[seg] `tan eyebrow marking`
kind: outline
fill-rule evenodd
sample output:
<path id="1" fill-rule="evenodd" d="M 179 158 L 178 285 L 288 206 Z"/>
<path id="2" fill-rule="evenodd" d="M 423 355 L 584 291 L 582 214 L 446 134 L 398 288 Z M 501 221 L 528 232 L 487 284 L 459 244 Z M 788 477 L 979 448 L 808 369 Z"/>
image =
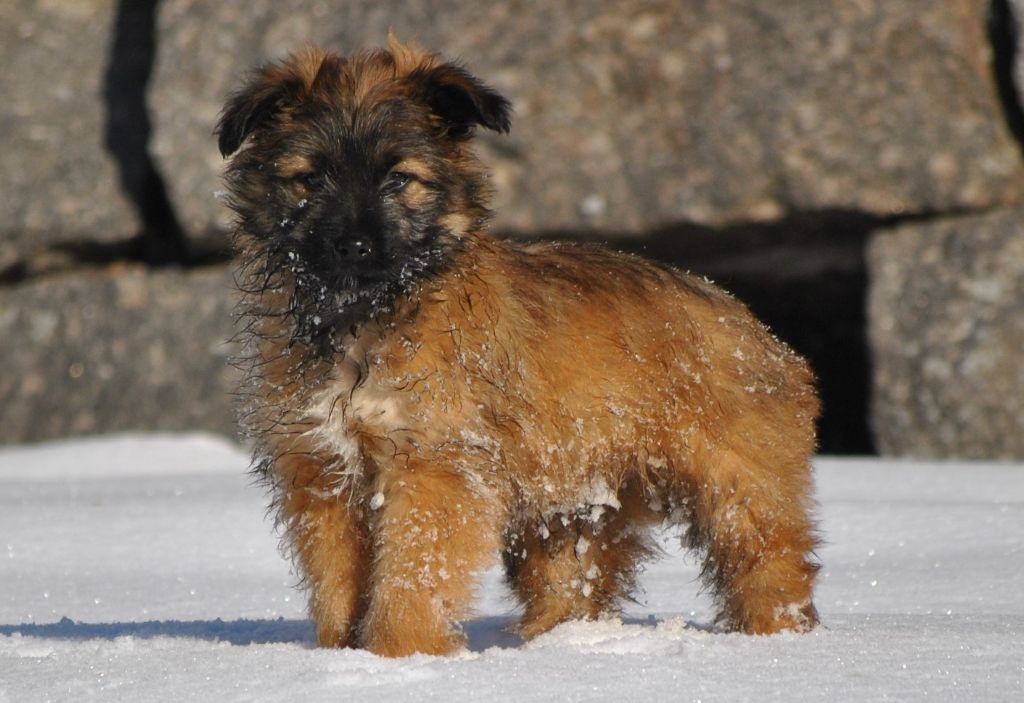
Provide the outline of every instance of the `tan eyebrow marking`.
<path id="1" fill-rule="evenodd" d="M 451 212 L 439 218 L 438 223 L 451 233 L 457 237 L 464 235 L 473 226 L 473 219 L 464 214 L 457 212 Z"/>
<path id="2" fill-rule="evenodd" d="M 428 163 L 424 160 L 414 157 L 407 157 L 396 164 L 391 170 L 399 172 L 407 173 L 422 181 L 429 181 L 433 180 L 434 176 L 433 172 Z"/>
<path id="3" fill-rule="evenodd" d="M 290 178 L 303 173 L 307 173 L 313 171 L 313 165 L 309 158 L 305 156 L 296 154 L 290 154 L 275 160 L 273 165 L 276 172 L 279 176 L 286 178 Z"/>
<path id="4" fill-rule="evenodd" d="M 424 206 L 430 200 L 430 191 L 424 184 L 417 180 L 411 180 L 399 193 L 399 197 L 402 203 L 411 208 L 418 208 Z"/>

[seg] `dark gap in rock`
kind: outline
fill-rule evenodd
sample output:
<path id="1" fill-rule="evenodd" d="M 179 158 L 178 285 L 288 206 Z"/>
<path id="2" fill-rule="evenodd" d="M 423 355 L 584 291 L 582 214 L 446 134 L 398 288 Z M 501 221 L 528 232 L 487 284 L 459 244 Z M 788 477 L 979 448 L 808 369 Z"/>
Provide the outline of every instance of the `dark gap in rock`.
<path id="1" fill-rule="evenodd" d="M 147 149 L 152 127 L 146 103 L 146 92 L 156 55 L 156 13 L 159 0 L 119 0 L 114 35 L 104 82 L 104 96 L 107 107 L 107 122 L 105 128 L 105 144 L 118 165 L 122 187 L 135 206 L 143 223 L 143 230 L 139 239 L 142 249 L 133 256 L 155 266 L 192 264 L 189 243 L 172 207 L 164 183 Z"/>
<path id="2" fill-rule="evenodd" d="M 1024 152 L 1024 105 L 1022 105 L 1020 91 L 1014 79 L 1014 72 L 1018 54 L 1018 41 L 1020 37 L 1020 28 L 1010 7 L 1008 0 L 992 0 L 988 17 L 988 36 L 993 50 L 993 75 L 1008 128 Z"/>
<path id="3" fill-rule="evenodd" d="M 103 268 L 120 263 L 138 262 L 153 265 L 151 240 L 145 233 L 129 239 L 117 242 L 110 242 L 82 239 L 54 243 L 25 258 L 14 262 L 0 269 L 0 286 L 11 286 L 49 276 L 75 271 Z M 231 259 L 231 252 L 223 243 L 223 237 L 213 235 L 200 240 L 192 240 L 186 264 L 193 268 L 226 263 Z M 166 266 L 181 262 L 165 262 Z"/>
<path id="4" fill-rule="evenodd" d="M 16 260 L 0 270 L 0 286 L 14 285 L 22 282 L 29 278 L 29 268 L 27 262 L 23 260 Z"/>

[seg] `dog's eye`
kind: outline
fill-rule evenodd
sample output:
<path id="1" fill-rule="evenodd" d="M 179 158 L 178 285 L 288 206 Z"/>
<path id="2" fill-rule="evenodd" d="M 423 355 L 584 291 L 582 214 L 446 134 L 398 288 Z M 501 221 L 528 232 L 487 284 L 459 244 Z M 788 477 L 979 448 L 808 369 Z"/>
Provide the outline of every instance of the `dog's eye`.
<path id="1" fill-rule="evenodd" d="M 305 171 L 297 173 L 292 176 L 292 180 L 303 185 L 307 188 L 314 188 L 320 185 L 323 180 L 323 176 L 321 173 L 314 171 Z"/>
<path id="2" fill-rule="evenodd" d="M 388 193 L 394 193 L 400 191 L 412 181 L 414 177 L 409 173 L 398 171 L 391 171 L 385 179 L 382 185 L 383 192 Z"/>

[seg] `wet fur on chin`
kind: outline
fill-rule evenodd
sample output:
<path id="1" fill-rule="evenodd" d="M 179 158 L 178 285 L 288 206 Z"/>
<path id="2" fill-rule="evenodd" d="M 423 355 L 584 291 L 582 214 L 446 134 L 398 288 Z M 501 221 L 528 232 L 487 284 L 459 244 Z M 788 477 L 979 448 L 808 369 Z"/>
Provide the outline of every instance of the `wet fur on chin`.
<path id="1" fill-rule="evenodd" d="M 389 48 L 345 57 L 313 48 L 257 71 L 225 107 L 219 129 L 220 150 L 232 157 L 226 178 L 236 216 L 243 333 L 249 350 L 243 425 L 255 442 L 256 468 L 272 489 L 274 509 L 308 588 L 319 643 L 326 646 L 361 646 L 383 655 L 451 652 L 465 643 L 457 621 L 467 616 L 477 573 L 501 553 L 512 588 L 525 607 L 520 632 L 532 637 L 565 620 L 609 615 L 632 591 L 639 566 L 653 554 L 647 528 L 666 523 L 686 526 L 687 543 L 704 556 L 704 580 L 719 601 L 723 627 L 756 634 L 815 626 L 811 459 L 818 404 L 809 368 L 732 297 L 702 279 L 591 245 L 503 243 L 486 235 L 488 188 L 484 171 L 469 148 L 474 128 L 508 131 L 510 106 L 504 98 L 457 65 L 392 40 Z"/>

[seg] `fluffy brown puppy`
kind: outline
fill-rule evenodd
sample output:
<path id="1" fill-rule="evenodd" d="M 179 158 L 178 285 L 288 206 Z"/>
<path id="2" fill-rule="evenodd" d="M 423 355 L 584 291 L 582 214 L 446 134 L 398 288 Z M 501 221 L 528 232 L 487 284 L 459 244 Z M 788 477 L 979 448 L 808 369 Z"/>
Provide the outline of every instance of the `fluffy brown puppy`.
<path id="1" fill-rule="evenodd" d="M 469 147 L 474 126 L 508 131 L 509 102 L 458 66 L 392 40 L 389 48 L 349 56 L 311 49 L 260 70 L 227 103 L 218 129 L 221 152 L 232 157 L 226 178 L 235 213 L 249 377 L 245 425 L 256 441 L 257 470 L 269 481 L 286 540 L 311 590 L 310 608 L 322 645 L 357 645 L 385 655 L 450 652 L 465 643 L 457 622 L 467 614 L 477 573 L 502 550 L 512 587 L 526 608 L 520 632 L 534 636 L 569 618 L 598 618 L 629 594 L 639 563 L 652 553 L 644 528 L 658 523 L 687 524 L 687 542 L 705 555 L 704 576 L 720 602 L 725 627 L 752 633 L 810 629 L 817 621 L 811 598 L 815 574 L 810 465 L 818 404 L 807 365 L 766 330 L 742 304 L 704 280 L 598 247 L 500 242 L 486 235 L 488 191 L 485 173 Z"/>

